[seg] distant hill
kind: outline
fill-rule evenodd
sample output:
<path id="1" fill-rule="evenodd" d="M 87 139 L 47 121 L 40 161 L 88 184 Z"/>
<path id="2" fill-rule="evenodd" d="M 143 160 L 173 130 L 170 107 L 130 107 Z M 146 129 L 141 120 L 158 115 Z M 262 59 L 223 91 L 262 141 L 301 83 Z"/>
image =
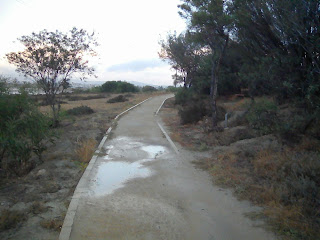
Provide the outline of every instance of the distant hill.
<path id="1" fill-rule="evenodd" d="M 72 87 L 75 88 L 88 88 L 96 86 L 100 86 L 107 81 L 94 81 L 88 80 L 86 81 L 73 81 L 72 83 Z M 145 83 L 140 82 L 136 81 L 132 81 L 120 80 L 118 81 L 122 81 L 130 83 L 138 87 L 151 86 L 156 88 L 163 87 L 168 87 L 168 85 L 162 85 L 162 86 Z"/>

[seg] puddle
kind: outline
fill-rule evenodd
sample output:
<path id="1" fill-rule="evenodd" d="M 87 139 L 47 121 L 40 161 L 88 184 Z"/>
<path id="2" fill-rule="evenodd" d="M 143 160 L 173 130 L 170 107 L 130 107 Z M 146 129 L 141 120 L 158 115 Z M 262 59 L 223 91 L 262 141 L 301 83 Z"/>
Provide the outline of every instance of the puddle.
<path id="1" fill-rule="evenodd" d="M 165 152 L 165 148 L 161 146 L 149 145 L 151 146 L 147 146 L 141 147 L 142 150 L 148 153 L 150 158 L 155 158 L 159 155 Z"/>
<path id="2" fill-rule="evenodd" d="M 124 186 L 127 181 L 138 177 L 143 178 L 147 177 L 151 175 L 151 171 L 143 166 L 140 162 L 129 163 L 125 162 L 121 162 L 109 161 L 111 162 L 102 163 L 99 167 L 96 176 L 93 181 L 94 183 L 92 190 L 95 196 L 100 196 L 112 193 L 115 190 L 120 188 Z"/>

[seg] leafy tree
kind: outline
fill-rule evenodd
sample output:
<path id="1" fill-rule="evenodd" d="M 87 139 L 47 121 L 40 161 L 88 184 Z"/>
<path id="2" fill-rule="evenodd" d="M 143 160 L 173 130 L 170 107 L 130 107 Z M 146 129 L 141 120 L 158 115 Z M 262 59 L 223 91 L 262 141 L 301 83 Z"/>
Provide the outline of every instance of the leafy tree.
<path id="1" fill-rule="evenodd" d="M 204 44 L 210 48 L 212 56 L 211 65 L 211 76 L 210 91 L 212 102 L 212 125 L 214 129 L 217 125 L 217 113 L 216 100 L 218 93 L 218 76 L 222 60 L 229 42 L 230 23 L 231 25 L 229 14 L 226 9 L 227 6 L 224 0 L 183 0 L 183 4 L 178 6 L 181 10 L 180 15 L 185 18 L 186 18 L 189 24 L 189 29 L 198 35 L 198 37 Z"/>
<path id="2" fill-rule="evenodd" d="M 11 52 L 6 55 L 9 62 L 17 67 L 17 71 L 27 77 L 31 77 L 41 88 L 45 93 L 47 102 L 51 107 L 53 115 L 53 125 L 57 125 L 60 108 L 59 93 L 63 93 L 66 89 L 70 87 L 70 81 L 72 76 L 77 72 L 82 80 L 87 75 L 93 75 L 94 69 L 88 65 L 87 55 L 95 56 L 96 54 L 93 48 L 97 43 L 94 38 L 94 34 L 88 34 L 85 30 L 74 28 L 67 33 L 63 33 L 59 31 L 51 32 L 43 30 L 38 33 L 33 33 L 29 36 L 23 36 L 18 39 L 26 48 L 20 52 Z"/>
<path id="3" fill-rule="evenodd" d="M 189 87 L 193 84 L 193 80 L 198 68 L 201 57 L 204 53 L 199 43 L 195 41 L 194 37 L 190 32 L 186 32 L 181 34 L 177 36 L 176 33 L 172 34 L 168 34 L 167 39 L 160 42 L 161 47 L 161 51 L 159 54 L 160 58 L 164 60 L 169 62 L 174 70 L 176 70 L 176 74 L 173 77 L 175 86 L 179 83 L 183 83 L 184 87 Z"/>

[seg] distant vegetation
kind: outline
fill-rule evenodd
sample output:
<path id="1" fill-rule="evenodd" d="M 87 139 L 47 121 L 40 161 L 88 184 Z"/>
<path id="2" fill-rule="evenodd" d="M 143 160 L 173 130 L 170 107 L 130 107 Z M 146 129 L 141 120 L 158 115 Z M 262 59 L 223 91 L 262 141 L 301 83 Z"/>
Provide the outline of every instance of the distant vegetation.
<path id="1" fill-rule="evenodd" d="M 142 89 L 142 92 L 154 92 L 158 90 L 154 87 L 152 86 L 147 86 L 149 85 L 142 87 L 141 91 Z"/>
<path id="2" fill-rule="evenodd" d="M 139 88 L 130 83 L 125 82 L 121 81 L 106 81 L 100 88 L 101 92 L 110 93 L 128 93 L 128 92 L 132 93 L 139 92 Z"/>

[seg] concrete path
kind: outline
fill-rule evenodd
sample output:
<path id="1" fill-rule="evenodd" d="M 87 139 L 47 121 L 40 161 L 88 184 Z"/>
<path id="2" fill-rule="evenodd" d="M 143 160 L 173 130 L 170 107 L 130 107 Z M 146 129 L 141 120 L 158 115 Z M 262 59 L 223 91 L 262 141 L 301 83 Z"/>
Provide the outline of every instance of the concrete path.
<path id="1" fill-rule="evenodd" d="M 271 234 L 258 227 L 254 227 L 255 223 L 242 215 L 255 209 L 246 202 L 239 202 L 226 190 L 222 190 L 213 186 L 208 173 L 195 169 L 191 162 L 194 158 L 191 153 L 179 148 L 180 153 L 178 155 L 167 140 L 157 124 L 155 113 L 163 101 L 167 96 L 159 96 L 147 101 L 122 117 L 118 122 L 117 128 L 112 131 L 112 136 L 102 147 L 103 154 L 99 155 L 89 174 L 82 183 L 88 190 L 83 192 L 80 197 L 71 229 L 70 239 L 79 240 L 94 240 L 133 239 L 140 240 L 149 239 L 155 240 L 159 239 L 168 240 L 174 239 L 189 240 L 195 240 L 210 239 L 224 240 L 276 239 Z"/>

